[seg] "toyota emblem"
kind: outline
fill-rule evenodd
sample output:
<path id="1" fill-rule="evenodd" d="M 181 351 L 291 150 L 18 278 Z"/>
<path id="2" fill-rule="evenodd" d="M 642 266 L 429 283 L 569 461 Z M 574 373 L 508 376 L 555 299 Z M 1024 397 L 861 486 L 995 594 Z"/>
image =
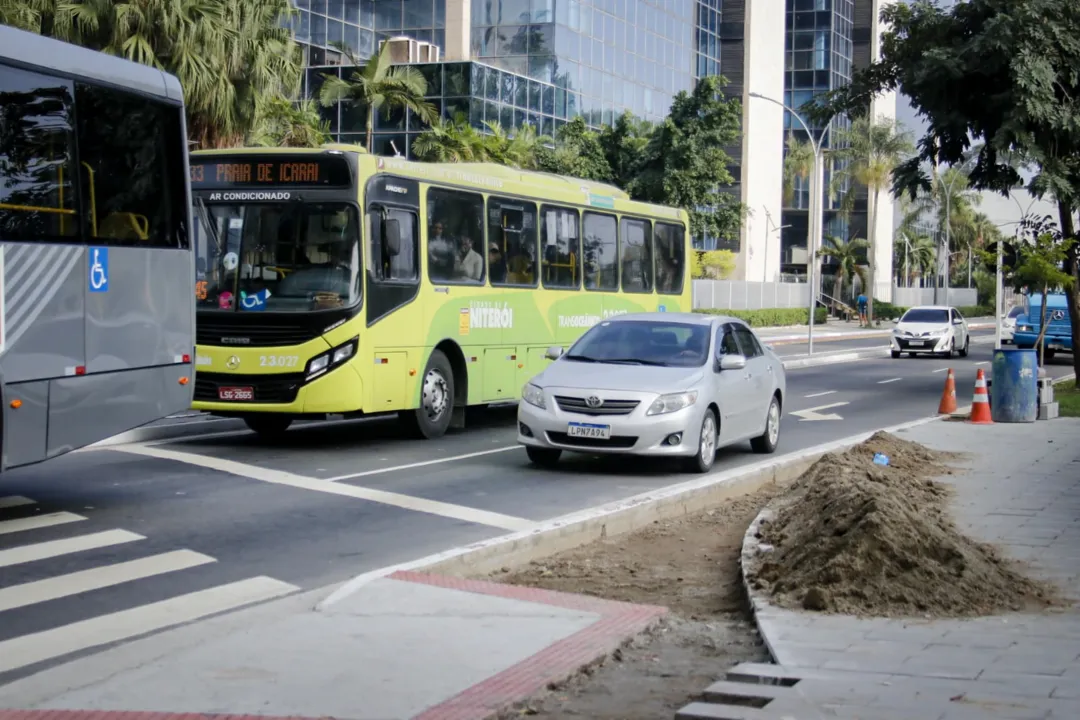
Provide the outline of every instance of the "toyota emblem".
<path id="1" fill-rule="evenodd" d="M 587 406 L 591 408 L 597 408 L 601 406 L 603 402 L 599 397 L 595 396 L 590 396 L 585 401 Z"/>
<path id="2" fill-rule="evenodd" d="M 231 370 L 234 370 L 238 368 L 240 364 L 240 359 L 237 355 L 233 355 L 228 359 L 226 363 L 226 367 Z"/>

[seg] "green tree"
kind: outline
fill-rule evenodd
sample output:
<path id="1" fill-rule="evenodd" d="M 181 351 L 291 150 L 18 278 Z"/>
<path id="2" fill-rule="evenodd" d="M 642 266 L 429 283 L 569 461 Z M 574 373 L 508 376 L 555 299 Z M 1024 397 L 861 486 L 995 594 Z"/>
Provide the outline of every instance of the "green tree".
<path id="1" fill-rule="evenodd" d="M 598 134 L 588 128 L 583 117 L 579 116 L 569 121 L 556 132 L 553 148 L 541 147 L 536 148 L 538 169 L 560 175 L 601 182 L 609 182 L 613 180 L 611 167 L 606 156 Z"/>
<path id="2" fill-rule="evenodd" d="M 700 251 L 694 250 L 691 254 L 691 277 L 697 279 L 725 279 L 734 271 L 736 264 L 735 254 L 729 250 Z"/>
<path id="3" fill-rule="evenodd" d="M 420 121 L 430 126 L 438 120 L 438 112 L 434 105 L 424 99 L 428 89 L 426 80 L 417 68 L 407 65 L 393 66 L 391 58 L 389 44 L 384 44 L 378 53 L 373 55 L 365 62 L 361 62 L 348 47 L 337 46 L 355 68 L 348 79 L 324 74 L 324 82 L 320 91 L 320 102 L 326 107 L 342 102 L 363 108 L 366 113 L 366 146 L 369 153 L 374 151 L 374 121 L 376 113 L 381 111 L 390 112 L 399 109 L 411 111 Z"/>
<path id="4" fill-rule="evenodd" d="M 603 127 L 599 134 L 599 143 L 611 172 L 612 180 L 621 187 L 626 187 L 638 173 L 650 142 L 654 128 L 653 124 L 641 119 L 626 111 L 616 119 L 614 125 Z"/>
<path id="5" fill-rule="evenodd" d="M 526 170 L 536 170 L 541 168 L 538 159 L 538 149 L 551 138 L 540 137 L 533 126 L 526 124 L 509 132 L 497 123 L 489 121 L 485 123 L 488 132 L 483 135 L 483 144 L 485 149 L 486 161 Z"/>
<path id="6" fill-rule="evenodd" d="M 901 165 L 893 176 L 895 189 L 912 194 L 930 189 L 930 181 L 921 163 L 954 165 L 964 161 L 974 143 L 977 148 L 970 173 L 971 187 L 1006 193 L 1023 183 L 1036 195 L 1050 199 L 1057 205 L 1057 220 L 1064 240 L 1076 239 L 1076 212 L 1080 202 L 1080 72 L 1080 5 L 1062 0 L 969 0 L 946 9 L 926 0 L 891 4 L 882 11 L 883 24 L 890 29 L 882 37 L 881 58 L 855 73 L 851 83 L 823 97 L 814 115 L 843 111 L 863 113 L 876 93 L 894 90 L 904 93 L 927 125 L 916 157 Z M 1080 245 L 1071 241 L 1065 251 L 1064 268 L 1074 281 L 1066 286 L 1074 347 L 1080 347 Z M 1017 167 L 1018 157 L 1035 170 L 1033 179 L 1026 183 Z M 1073 354 L 1074 370 L 1080 375 L 1080 354 Z"/>
<path id="7" fill-rule="evenodd" d="M 897 231 L 894 242 L 895 246 L 894 256 L 896 260 L 895 264 L 898 270 L 898 277 L 903 278 L 903 284 L 910 286 L 916 276 L 920 278 L 933 274 L 938 254 L 937 246 L 934 240 L 930 237 L 920 233 L 916 230 L 902 225 Z"/>
<path id="8" fill-rule="evenodd" d="M 784 205 L 788 207 L 793 206 L 797 181 L 806 182 L 814 170 L 815 156 L 813 145 L 807 140 L 802 140 L 797 137 L 794 132 L 789 132 L 786 142 L 786 151 L 784 156 L 783 173 L 783 197 Z"/>
<path id="9" fill-rule="evenodd" d="M 868 253 L 867 318 L 872 323 L 876 278 L 877 220 L 883 192 L 891 188 L 893 170 L 915 150 L 908 133 L 902 130 L 895 121 L 884 116 L 875 120 L 868 117 L 856 118 L 848 129 L 837 132 L 835 138 L 835 149 L 829 152 L 834 162 L 830 192 L 833 195 L 842 184 L 853 180 L 867 188 Z M 848 191 L 844 196 L 842 212 L 851 213 L 856 193 Z"/>
<path id="10" fill-rule="evenodd" d="M 315 103 L 308 99 L 295 104 L 283 96 L 271 96 L 259 99 L 257 104 L 256 121 L 246 143 L 253 146 L 274 147 L 316 148 L 330 141 L 329 122 L 321 117 Z"/>
<path id="11" fill-rule="evenodd" d="M 833 295 L 837 300 L 843 301 L 843 290 L 845 282 L 853 288 L 854 278 L 858 277 L 863 287 L 869 287 L 869 281 L 866 267 L 862 262 L 864 254 L 870 246 L 869 242 L 860 238 L 854 238 L 846 242 L 840 238 L 829 236 L 824 239 L 823 246 L 816 252 L 819 258 L 831 257 L 836 267 Z"/>
<path id="12" fill-rule="evenodd" d="M 472 127 L 464 113 L 457 113 L 452 120 L 439 119 L 412 141 L 412 151 L 418 160 L 428 162 L 488 162 L 487 148 L 483 135 Z"/>
<path id="13" fill-rule="evenodd" d="M 264 96 L 295 96 L 301 75 L 301 53 L 284 22 L 294 11 L 290 0 L 126 0 L 0 0 L 0 22 L 152 66 L 178 76 L 184 92 L 189 136 L 201 147 L 219 148 L 241 144 L 257 122 L 257 99 Z"/>
<path id="14" fill-rule="evenodd" d="M 680 92 L 675 97 L 668 117 L 656 127 L 649 142 L 639 171 L 626 188 L 635 199 L 683 208 L 689 214 L 692 234 L 731 240 L 737 239 L 746 209 L 733 195 L 724 190 L 735 182 L 728 169 L 733 161 L 722 148 L 731 146 L 741 135 L 741 107 L 738 101 L 724 97 L 722 90 L 727 81 L 717 75 L 700 79 L 692 92 Z"/>

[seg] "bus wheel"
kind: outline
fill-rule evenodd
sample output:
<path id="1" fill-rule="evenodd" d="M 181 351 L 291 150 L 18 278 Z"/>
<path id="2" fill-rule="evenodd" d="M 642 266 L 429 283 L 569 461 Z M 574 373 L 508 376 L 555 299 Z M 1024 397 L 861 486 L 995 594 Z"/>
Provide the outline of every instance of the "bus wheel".
<path id="1" fill-rule="evenodd" d="M 443 352 L 439 350 L 433 350 L 423 376 L 419 408 L 401 414 L 413 435 L 423 439 L 434 439 L 444 435 L 450 424 L 453 409 L 455 388 L 452 366 Z"/>
<path id="2" fill-rule="evenodd" d="M 292 418 L 287 416 L 270 414 L 264 415 L 248 416 L 243 419 L 248 428 L 261 436 L 273 438 L 282 435 L 290 426 L 292 422 Z"/>

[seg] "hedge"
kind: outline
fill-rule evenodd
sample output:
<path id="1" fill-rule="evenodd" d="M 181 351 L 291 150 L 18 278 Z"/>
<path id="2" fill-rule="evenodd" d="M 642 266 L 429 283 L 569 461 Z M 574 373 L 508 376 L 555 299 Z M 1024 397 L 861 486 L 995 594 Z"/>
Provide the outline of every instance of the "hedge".
<path id="1" fill-rule="evenodd" d="M 742 320 L 752 327 L 778 327 L 808 324 L 809 312 L 808 308 L 779 308 L 777 309 L 743 310 L 721 309 L 698 309 L 694 312 L 705 314 L 730 316 Z M 825 308 L 817 308 L 815 315 L 815 322 L 821 324 L 826 322 L 827 316 Z"/>
<path id="2" fill-rule="evenodd" d="M 897 306 L 891 304 L 880 300 L 875 300 L 873 309 L 874 311 L 874 318 L 877 320 L 890 321 L 900 317 L 910 308 Z M 961 306 L 956 309 L 966 318 L 993 316 L 995 312 L 994 306 Z"/>

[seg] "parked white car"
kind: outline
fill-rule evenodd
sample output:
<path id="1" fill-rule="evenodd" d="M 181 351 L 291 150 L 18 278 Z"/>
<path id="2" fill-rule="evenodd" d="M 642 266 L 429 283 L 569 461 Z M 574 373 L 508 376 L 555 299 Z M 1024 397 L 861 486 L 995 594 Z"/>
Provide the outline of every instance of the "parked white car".
<path id="1" fill-rule="evenodd" d="M 1018 318 L 1025 314 L 1025 309 L 1021 306 L 1015 306 L 1002 316 L 1002 344 L 1012 344 L 1014 335 Z"/>
<path id="2" fill-rule="evenodd" d="M 921 306 L 908 309 L 901 318 L 894 320 L 895 326 L 891 340 L 891 354 L 893 358 L 899 358 L 903 352 L 912 356 L 921 353 L 940 355 L 951 358 L 955 352 L 962 357 L 968 356 L 970 337 L 967 322 L 955 307 L 943 306 Z"/>
<path id="3" fill-rule="evenodd" d="M 626 454 L 673 457 L 695 472 L 708 472 L 720 447 L 748 440 L 758 453 L 773 453 L 778 445 L 781 413 L 786 391 L 786 373 L 779 357 L 763 345 L 748 325 L 734 318 L 687 313 L 644 313 L 611 317 L 590 328 L 565 354 L 558 346 L 548 349 L 548 358 L 555 361 L 523 387 L 518 413 L 518 442 L 525 446 L 530 460 L 538 466 L 553 467 L 565 450 L 590 454 Z"/>

